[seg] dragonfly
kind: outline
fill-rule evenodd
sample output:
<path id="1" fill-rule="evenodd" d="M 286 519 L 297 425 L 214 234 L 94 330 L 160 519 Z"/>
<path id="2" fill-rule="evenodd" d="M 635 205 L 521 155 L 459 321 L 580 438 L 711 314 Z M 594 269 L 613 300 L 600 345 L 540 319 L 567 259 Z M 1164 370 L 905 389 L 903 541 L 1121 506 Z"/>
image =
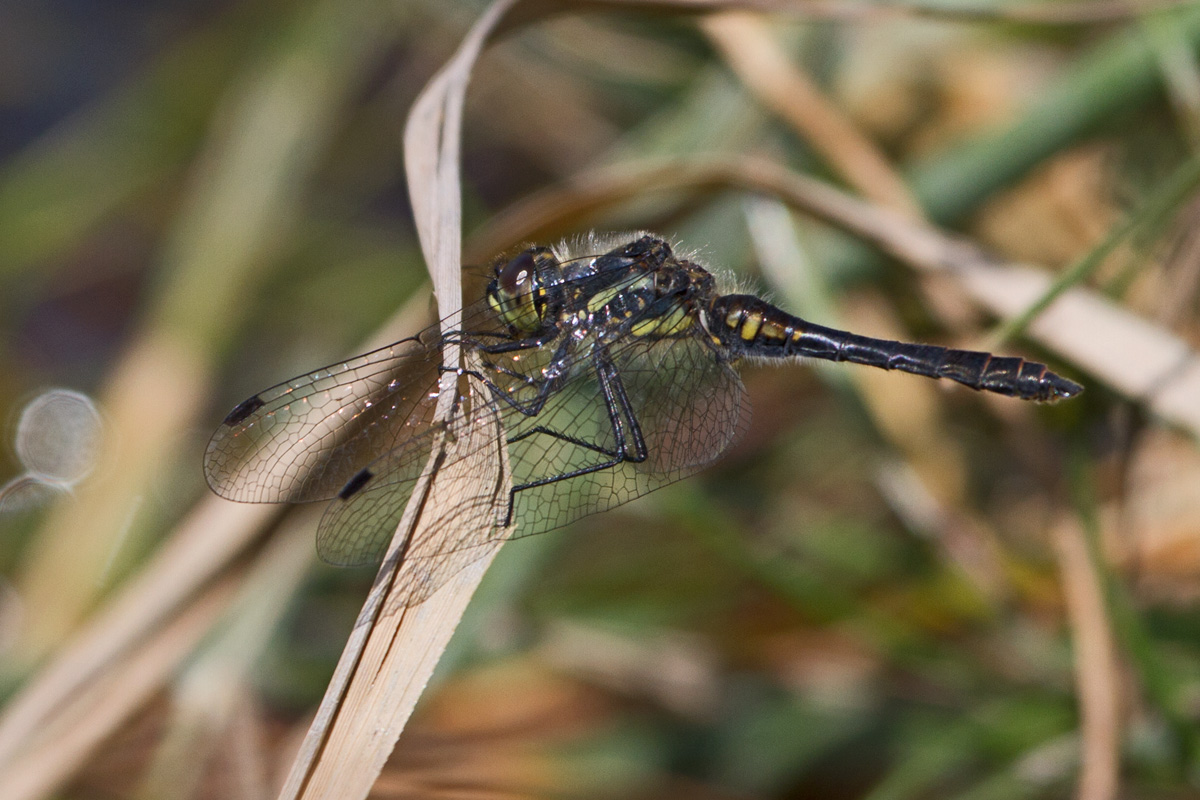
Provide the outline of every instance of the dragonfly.
<path id="1" fill-rule="evenodd" d="M 973 389 L 1043 403 L 1076 396 L 1083 388 L 1034 361 L 938 346 L 876 339 L 807 322 L 753 294 L 722 294 L 712 273 L 657 235 L 643 233 L 618 237 L 592 236 L 573 245 L 533 246 L 495 261 L 485 293 L 452 327 L 438 325 L 386 347 L 297 377 L 254 395 L 230 410 L 206 447 L 204 470 L 209 487 L 228 500 L 259 503 L 330 501 L 316 532 L 320 558 L 335 565 L 367 565 L 382 560 L 422 472 L 449 430 L 438 403 L 446 399 L 464 426 L 499 420 L 513 481 L 487 521 L 467 532 L 433 531 L 447 540 L 421 552 L 427 562 L 404 602 L 410 606 L 422 601 L 490 544 L 558 528 L 586 514 L 607 510 L 699 471 L 725 453 L 748 427 L 749 405 L 737 369 L 740 363 L 811 358 L 848 362 L 954 381 Z M 452 344 L 461 350 L 461 365 L 445 367 L 442 350 Z M 453 457 L 467 460 L 476 454 L 469 446 Z"/>

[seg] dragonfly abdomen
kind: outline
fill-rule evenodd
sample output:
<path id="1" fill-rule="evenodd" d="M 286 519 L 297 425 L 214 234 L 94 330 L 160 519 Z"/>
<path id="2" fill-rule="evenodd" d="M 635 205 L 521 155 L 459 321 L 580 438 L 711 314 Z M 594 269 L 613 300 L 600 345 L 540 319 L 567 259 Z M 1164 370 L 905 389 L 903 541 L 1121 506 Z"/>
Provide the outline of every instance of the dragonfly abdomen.
<path id="1" fill-rule="evenodd" d="M 898 370 L 933 378 L 947 378 L 975 389 L 1035 401 L 1053 401 L 1078 394 L 1083 387 L 1050 371 L 1045 365 L 1016 357 L 1000 357 L 989 353 L 871 338 L 809 323 L 751 295 L 727 295 L 715 299 L 709 310 L 709 323 L 712 333 L 736 355 L 767 358 L 810 357 L 861 364 L 889 370 Z"/>

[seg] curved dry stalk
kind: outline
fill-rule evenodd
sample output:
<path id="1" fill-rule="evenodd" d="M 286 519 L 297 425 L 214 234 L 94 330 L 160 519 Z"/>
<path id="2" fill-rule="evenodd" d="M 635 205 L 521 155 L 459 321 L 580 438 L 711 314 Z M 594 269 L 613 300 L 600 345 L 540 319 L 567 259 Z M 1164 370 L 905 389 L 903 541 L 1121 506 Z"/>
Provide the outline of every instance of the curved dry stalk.
<path id="1" fill-rule="evenodd" d="M 23 742 L 20 757 L 0 770 L 0 795 L 9 800 L 34 800 L 49 795 L 71 776 L 112 732 L 159 690 L 209 631 L 231 598 L 238 576 L 231 576 L 207 590 L 177 616 L 146 640 L 122 655 L 104 677 L 92 681 L 52 719 L 45 722 Z"/>
<path id="2" fill-rule="evenodd" d="M 417 484 L 356 626 L 279 797 L 284 798 L 365 798 L 387 759 L 497 547 L 487 548 L 478 561 L 460 572 L 420 605 L 410 608 L 402 601 L 420 567 L 421 546 L 436 547 L 431 531 L 495 525 L 497 504 L 507 499 L 511 484 L 504 433 L 497 418 L 492 425 L 466 424 L 461 410 L 454 407 L 461 349 L 453 344 L 443 349 L 445 372 L 436 415 L 449 426 Z M 438 298 L 440 317 L 453 327 L 461 311 L 461 196 L 459 166 L 463 104 L 470 72 L 484 44 L 517 0 L 498 0 L 473 26 L 455 55 L 424 89 L 411 110 L 404 137 L 405 163 L 417 230 Z M 469 460 L 454 456 L 455 452 L 474 454 Z"/>
<path id="3" fill-rule="evenodd" d="M 915 219 L 923 217 L 920 206 L 896 171 L 874 144 L 846 118 L 803 71 L 797 68 L 774 37 L 763 19 L 747 13 L 719 13 L 703 19 L 699 25 L 738 77 L 763 105 L 797 131 L 844 180 L 866 198 Z"/>
<path id="4" fill-rule="evenodd" d="M 381 569 L 309 732 L 279 797 L 330 798 L 365 797 L 381 771 L 469 601 L 500 543 L 488 548 L 475 563 L 458 572 L 440 589 L 418 606 L 397 608 L 395 599 L 407 592 L 407 574 L 420 568 L 423 543 L 435 553 L 441 540 L 424 538 L 412 549 L 405 549 L 405 535 L 398 535 Z M 439 527 L 438 513 L 450 514 L 455 526 L 494 525 L 496 504 L 508 498 L 507 484 L 497 478 L 483 498 L 460 507 L 447 498 L 480 498 L 480 475 L 490 473 L 507 478 L 506 444 L 498 417 L 490 427 L 472 418 L 470 425 L 463 425 L 445 451 L 448 468 L 432 462 L 414 490 L 414 497 L 425 496 L 425 503 L 411 503 L 398 529 L 418 538 L 424 529 Z M 455 450 L 471 453 L 471 458 L 454 457 Z M 491 464 L 481 462 L 490 455 Z"/>
<path id="5" fill-rule="evenodd" d="M 1081 748 L 1077 798 L 1081 800 L 1109 800 L 1117 796 L 1120 764 L 1120 711 L 1121 683 L 1114 642 L 1101 579 L 1089 553 L 1084 530 L 1077 522 L 1068 522 L 1055 529 L 1053 539 L 1059 563 L 1074 646 L 1073 660 L 1079 699 Z"/>
<path id="6" fill-rule="evenodd" d="M 536 193 L 497 216 L 472 238 L 469 257 L 486 248 L 495 253 L 520 241 L 551 238 L 567 227 L 582 225 L 590 216 L 649 190 L 690 194 L 732 189 L 775 196 L 794 209 L 846 231 L 922 271 L 947 275 L 979 304 L 1002 319 L 1016 316 L 1035 303 L 1052 285 L 1051 275 L 1031 266 L 1002 261 L 969 240 L 852 197 L 827 184 L 758 157 L 732 156 L 716 158 L 659 160 L 598 169 L 578 174 L 564 184 Z M 1172 333 L 1129 312 L 1089 289 L 1076 287 L 1064 292 L 1029 328 L 1030 337 L 1166 421 L 1200 436 L 1200 355 Z"/>

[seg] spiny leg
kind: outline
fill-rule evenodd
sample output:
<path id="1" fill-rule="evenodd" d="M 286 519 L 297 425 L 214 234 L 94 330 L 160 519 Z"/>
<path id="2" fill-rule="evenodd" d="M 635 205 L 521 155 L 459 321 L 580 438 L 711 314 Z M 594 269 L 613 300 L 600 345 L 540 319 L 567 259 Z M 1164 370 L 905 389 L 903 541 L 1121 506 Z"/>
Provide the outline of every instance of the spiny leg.
<path id="1" fill-rule="evenodd" d="M 607 448 L 542 426 L 538 426 L 510 438 L 506 441 L 511 444 L 528 438 L 535 434 L 542 434 L 561 441 L 593 451 L 611 458 L 619 456 L 619 450 Z"/>
<path id="2" fill-rule="evenodd" d="M 468 375 L 480 381 L 492 392 L 494 396 L 525 416 L 530 417 L 536 416 L 542 409 L 547 401 L 565 380 L 568 373 L 566 369 L 560 370 L 557 378 L 549 378 L 539 381 L 535 378 L 518 373 L 512 375 L 526 381 L 529 388 L 537 387 L 536 395 L 528 401 L 522 401 L 512 396 L 511 392 L 501 387 L 481 371 L 474 369 L 440 367 L 440 371 Z M 550 364 L 565 364 L 570 356 L 573 340 L 568 337 L 561 342 Z M 488 363 L 488 368 L 504 374 L 511 371 Z"/>
<path id="3" fill-rule="evenodd" d="M 593 354 L 593 362 L 616 444 L 611 451 L 596 445 L 584 442 L 540 426 L 516 437 L 512 441 L 517 441 L 537 432 L 547 434 L 557 439 L 575 444 L 610 457 L 606 461 L 515 486 L 510 491 L 508 512 L 504 524 L 507 529 L 512 523 L 517 492 L 540 487 L 613 468 L 625 462 L 639 463 L 646 460 L 648 452 L 643 436 L 622 381 L 603 348 L 597 347 Z M 629 437 L 626 430 L 626 420 L 629 426 Z"/>

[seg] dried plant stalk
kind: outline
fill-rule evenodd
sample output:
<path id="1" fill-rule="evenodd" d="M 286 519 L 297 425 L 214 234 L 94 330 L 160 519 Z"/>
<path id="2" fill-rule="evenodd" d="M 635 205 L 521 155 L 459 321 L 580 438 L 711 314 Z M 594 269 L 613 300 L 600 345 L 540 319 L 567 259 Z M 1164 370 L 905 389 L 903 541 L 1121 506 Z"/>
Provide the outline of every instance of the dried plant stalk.
<path id="1" fill-rule="evenodd" d="M 760 102 L 805 138 L 843 179 L 866 198 L 916 219 L 922 216 L 920 206 L 882 153 L 824 95 L 809 77 L 792 63 L 763 20 L 750 13 L 718 13 L 701 21 L 701 28 L 719 50 L 730 67 Z"/>
<path id="2" fill-rule="evenodd" d="M 365 797 L 382 768 L 496 549 L 492 546 L 420 605 L 406 608 L 406 599 L 421 565 L 421 547 L 437 548 L 431 536 L 452 527 L 496 526 L 496 505 L 507 500 L 510 483 L 504 434 L 498 421 L 456 426 L 455 371 L 460 365 L 460 348 L 448 345 L 442 354 L 446 373 L 436 413 L 451 426 L 417 485 L 357 625 L 279 797 L 330 798 Z M 417 229 L 439 304 L 439 315 L 452 328 L 461 311 L 461 204 L 459 156 L 463 102 L 470 71 L 490 33 L 514 3 L 502 0 L 492 5 L 471 30 L 455 55 L 427 86 L 415 103 L 404 132 L 405 160 Z M 453 458 L 455 450 L 475 453 L 470 459 Z"/>
<path id="3" fill-rule="evenodd" d="M 19 758 L 0 771 L 0 795 L 8 800 L 32 800 L 49 795 L 71 776 L 101 742 L 161 687 L 199 643 L 231 599 L 237 575 L 212 587 L 169 623 L 114 664 L 106 677 L 93 682 L 26 742 Z"/>
<path id="4" fill-rule="evenodd" d="M 1102 578 L 1089 552 L 1085 532 L 1076 521 L 1062 523 L 1053 533 L 1072 632 L 1075 651 L 1074 661 L 1081 717 L 1081 765 L 1077 796 L 1082 800 L 1110 800 L 1118 795 L 1119 784 L 1121 730 L 1120 717 L 1121 683 L 1111 622 L 1105 600 Z"/>

